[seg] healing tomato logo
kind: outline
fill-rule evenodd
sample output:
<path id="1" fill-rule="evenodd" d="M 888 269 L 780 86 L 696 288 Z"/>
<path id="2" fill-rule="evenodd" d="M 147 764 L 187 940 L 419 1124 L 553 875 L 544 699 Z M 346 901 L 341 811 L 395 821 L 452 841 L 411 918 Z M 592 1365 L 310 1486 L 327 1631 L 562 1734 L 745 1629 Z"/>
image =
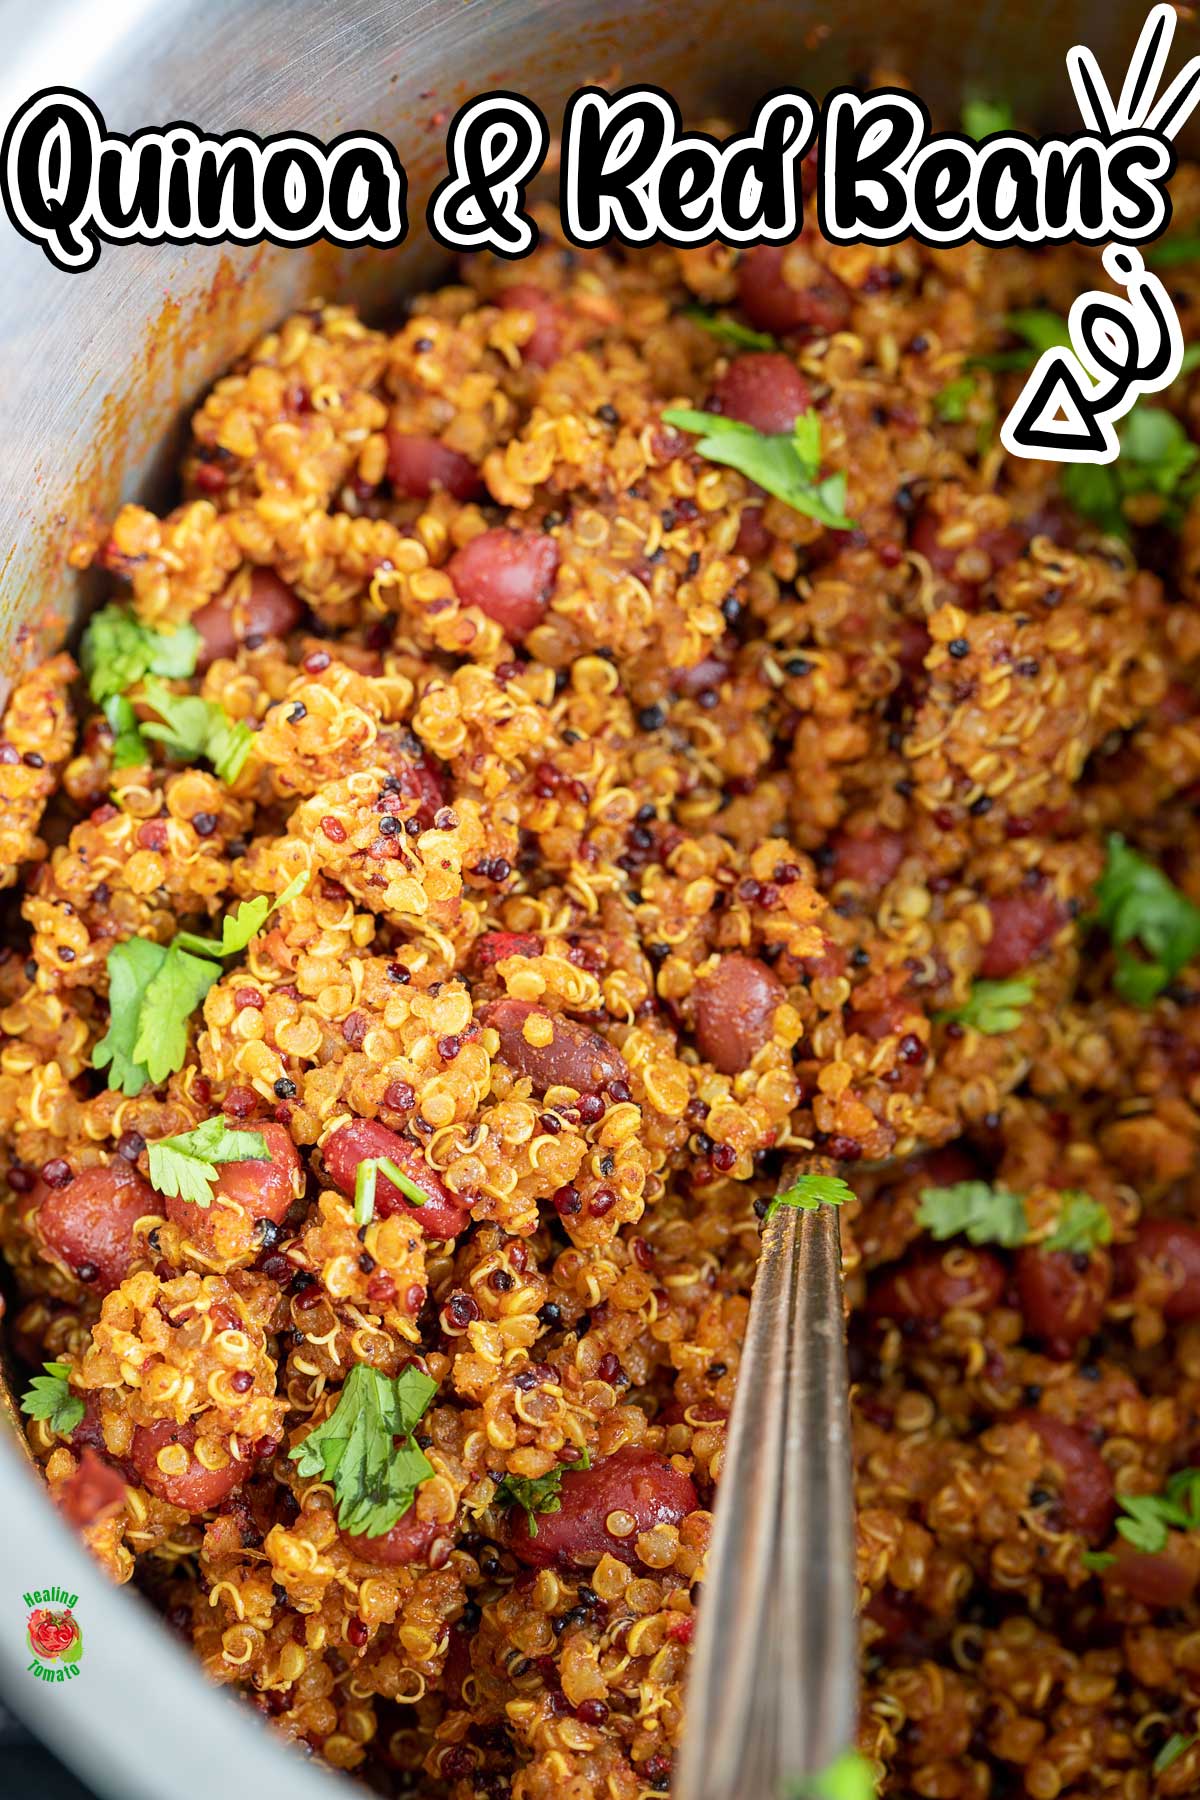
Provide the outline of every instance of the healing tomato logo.
<path id="1" fill-rule="evenodd" d="M 78 1663 L 82 1653 L 82 1634 L 70 1607 L 59 1608 L 39 1606 L 29 1612 L 27 1619 L 27 1634 L 29 1645 L 35 1656 L 43 1661 L 64 1664 Z"/>

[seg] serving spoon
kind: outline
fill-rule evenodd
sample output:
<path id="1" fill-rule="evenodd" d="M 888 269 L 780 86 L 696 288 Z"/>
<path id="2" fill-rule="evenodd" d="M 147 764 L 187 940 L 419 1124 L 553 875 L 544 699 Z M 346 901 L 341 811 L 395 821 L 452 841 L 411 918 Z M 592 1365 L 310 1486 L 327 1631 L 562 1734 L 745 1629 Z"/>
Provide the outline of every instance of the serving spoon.
<path id="1" fill-rule="evenodd" d="M 855 1571 L 847 1371 L 837 1210 L 828 1204 L 809 1210 L 777 1205 L 765 1225 L 720 1482 L 687 1690 L 687 1727 L 672 1783 L 673 1800 L 789 1800 L 853 1743 L 858 1678 Z"/>

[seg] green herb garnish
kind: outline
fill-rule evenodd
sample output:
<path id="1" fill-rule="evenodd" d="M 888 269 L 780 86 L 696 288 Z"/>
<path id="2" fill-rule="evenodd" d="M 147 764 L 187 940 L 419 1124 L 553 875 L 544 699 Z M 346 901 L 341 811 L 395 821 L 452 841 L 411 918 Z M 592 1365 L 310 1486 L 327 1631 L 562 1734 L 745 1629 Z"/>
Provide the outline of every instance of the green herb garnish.
<path id="1" fill-rule="evenodd" d="M 1106 1208 L 1087 1194 L 1071 1191 L 1063 1195 L 1063 1206 L 1053 1233 L 1040 1246 L 1047 1252 L 1090 1252 L 1093 1248 L 1110 1243 L 1112 1238 L 1112 1220 Z"/>
<path id="2" fill-rule="evenodd" d="M 871 1764 L 861 1753 L 852 1750 L 845 1752 L 818 1774 L 807 1778 L 793 1791 L 792 1800 L 875 1800 L 876 1788 Z"/>
<path id="3" fill-rule="evenodd" d="M 1163 408 L 1138 403 L 1116 426 L 1120 449 L 1117 460 L 1107 464 L 1065 464 L 1059 481 L 1064 496 L 1076 511 L 1096 524 L 1107 534 L 1128 537 L 1129 527 L 1123 505 L 1127 497 L 1153 493 L 1167 502 L 1163 514 L 1165 524 L 1177 530 L 1187 504 L 1200 488 L 1200 448 L 1193 444 L 1180 420 Z"/>
<path id="4" fill-rule="evenodd" d="M 768 351 L 779 349 L 777 340 L 768 334 L 753 329 L 739 322 L 709 311 L 699 306 L 689 306 L 682 310 L 684 316 L 714 337 L 735 347 L 751 350 Z"/>
<path id="5" fill-rule="evenodd" d="M 839 1176 L 817 1173 L 806 1173 L 788 1188 L 773 1198 L 765 1216 L 768 1220 L 780 1207 L 789 1207 L 801 1210 L 813 1210 L 823 1204 L 840 1205 L 855 1197 L 853 1189 Z"/>
<path id="6" fill-rule="evenodd" d="M 1172 268 L 1200 260 L 1200 235 L 1181 233 L 1145 247 L 1143 253 L 1146 263 L 1154 268 Z"/>
<path id="7" fill-rule="evenodd" d="M 974 98 L 964 101 L 961 112 L 961 119 L 964 132 L 977 142 L 992 134 L 1013 129 L 1014 122 L 1012 108 L 1008 102 Z"/>
<path id="8" fill-rule="evenodd" d="M 161 723 L 149 722 L 142 725 L 142 735 L 160 741 L 171 756 L 185 763 L 194 763 L 202 757 L 210 761 L 219 779 L 232 784 L 244 766 L 253 741 L 253 734 L 243 721 L 233 722 L 220 704 L 190 695 L 175 695 L 152 676 L 143 683 L 143 698 L 159 716 Z"/>
<path id="9" fill-rule="evenodd" d="M 201 955 L 214 958 L 223 958 L 240 953 L 260 930 L 268 917 L 299 895 L 307 883 L 309 870 L 301 870 L 274 902 L 269 904 L 266 895 L 259 895 L 247 902 L 240 903 L 232 915 L 226 915 L 221 922 L 222 935 L 219 940 L 187 932 L 178 933 L 174 942 Z"/>
<path id="10" fill-rule="evenodd" d="M 186 679 L 194 673 L 201 639 L 193 626 L 186 624 L 166 633 L 143 624 L 126 608 L 110 603 L 92 617 L 82 640 L 81 659 L 92 699 L 98 704 L 129 689 L 150 674 L 170 679 Z"/>
<path id="11" fill-rule="evenodd" d="M 1118 951 L 1114 986 L 1121 997 L 1139 1006 L 1148 1006 L 1200 950 L 1200 908 L 1191 902 L 1160 869 L 1129 847 L 1118 833 L 1108 839 L 1106 867 L 1096 889 L 1097 909 L 1093 919 L 1107 931 Z M 1146 956 L 1136 956 L 1128 946 L 1136 941 Z"/>
<path id="12" fill-rule="evenodd" d="M 979 1180 L 967 1180 L 944 1187 L 927 1188 L 921 1195 L 917 1211 L 918 1222 L 939 1242 L 963 1234 L 973 1245 L 994 1244 L 1009 1248 L 1019 1247 L 1027 1240 L 1028 1228 L 1023 1198 L 1004 1188 Z"/>
<path id="13" fill-rule="evenodd" d="M 413 1504 L 417 1487 L 434 1473 L 432 1465 L 410 1435 L 428 1407 L 438 1384 L 413 1365 L 393 1379 L 362 1362 L 351 1369 L 332 1413 L 289 1453 L 302 1477 L 315 1477 L 331 1484 L 336 1501 L 338 1525 L 347 1532 L 375 1537 L 385 1534 Z"/>
<path id="14" fill-rule="evenodd" d="M 374 1216 L 377 1173 L 376 1159 L 364 1158 L 356 1167 L 353 1212 L 355 1226 L 364 1226 L 370 1223 Z"/>
<path id="15" fill-rule="evenodd" d="M 191 1131 L 156 1141 L 148 1145 L 149 1173 L 152 1186 L 166 1196 L 179 1198 L 205 1208 L 211 1204 L 218 1164 L 254 1160 L 271 1160 L 265 1139 L 261 1131 L 232 1129 L 221 1114 L 207 1120 Z"/>
<path id="16" fill-rule="evenodd" d="M 797 418 L 792 434 L 765 434 L 740 421 L 686 408 L 671 408 L 662 414 L 665 423 L 678 429 L 698 434 L 697 453 L 719 464 L 732 467 L 793 508 L 833 529 L 852 530 L 854 522 L 845 516 L 846 477 L 842 472 L 820 480 L 821 432 L 819 415 L 811 408 Z"/>
<path id="17" fill-rule="evenodd" d="M 1030 982 L 1020 978 L 999 980 L 978 980 L 973 983 L 968 999 L 962 1006 L 936 1015 L 940 1019 L 953 1021 L 972 1028 L 985 1035 L 1000 1035 L 1014 1030 L 1021 1024 L 1022 1010 L 1035 996 Z"/>
<path id="18" fill-rule="evenodd" d="M 1138 1551 L 1152 1555 L 1159 1554 L 1166 1548 L 1170 1529 L 1189 1531 L 1200 1529 L 1200 1468 L 1189 1468 L 1170 1476 L 1161 1495 L 1118 1495 L 1118 1503 L 1126 1516 L 1117 1520 L 1116 1531 Z"/>
<path id="19" fill-rule="evenodd" d="M 1081 1563 L 1090 1571 L 1098 1574 L 1103 1572 L 1116 1562 L 1116 1556 L 1109 1552 L 1087 1550 L 1081 1553 Z"/>
<path id="20" fill-rule="evenodd" d="M 1186 1734 L 1174 1733 L 1165 1742 L 1155 1758 L 1152 1767 L 1152 1774 L 1159 1775 L 1164 1773 L 1197 1742 L 1196 1734 Z"/>
<path id="21" fill-rule="evenodd" d="M 975 393 L 975 380 L 970 374 L 964 374 L 943 386 L 934 396 L 933 403 L 936 416 L 941 421 L 947 423 L 960 423 L 965 420 L 969 404 Z"/>
<path id="22" fill-rule="evenodd" d="M 108 1085 L 134 1097 L 150 1082 L 156 1084 L 182 1067 L 186 1055 L 188 1019 L 223 972 L 215 958 L 234 954 L 244 948 L 269 914 L 265 896 L 239 906 L 233 918 L 223 920 L 221 941 L 183 932 L 168 947 L 137 937 L 113 946 L 107 957 L 110 1014 L 108 1030 L 93 1050 L 92 1067 L 109 1069 Z M 295 898 L 309 877 L 303 870 L 287 887 L 270 911 Z"/>
<path id="23" fill-rule="evenodd" d="M 149 761 L 149 753 L 141 732 L 132 703 L 122 695 L 111 695 L 103 702 L 103 712 L 113 735 L 112 766 L 114 770 L 143 765 Z"/>
<path id="24" fill-rule="evenodd" d="M 496 1490 L 496 1500 L 502 1504 L 521 1507 L 526 1513 L 530 1537 L 537 1537 L 538 1531 L 535 1515 L 557 1513 L 561 1508 L 561 1484 L 564 1476 L 572 1471 L 590 1469 L 590 1460 L 585 1446 L 577 1462 L 567 1465 L 558 1465 L 540 1477 L 535 1478 L 507 1475 Z"/>
<path id="25" fill-rule="evenodd" d="M 394 1160 L 382 1157 L 374 1159 L 378 1172 L 398 1188 L 413 1205 L 422 1207 L 427 1204 L 429 1197 L 408 1174 L 404 1172 Z"/>
<path id="26" fill-rule="evenodd" d="M 974 354 L 969 360 L 969 366 L 1000 372 L 1030 368 L 1047 349 L 1071 347 L 1067 322 L 1060 316 L 1046 309 L 1026 308 L 1006 314 L 1005 323 L 1009 333 L 1024 340 L 1024 348 Z"/>
<path id="27" fill-rule="evenodd" d="M 34 1378 L 21 1401 L 21 1411 L 33 1418 L 47 1423 L 52 1431 L 66 1437 L 79 1425 L 85 1415 L 85 1404 L 82 1398 L 70 1391 L 68 1384 L 72 1371 L 70 1364 L 59 1362 L 46 1362 L 42 1365 L 45 1373 Z"/>

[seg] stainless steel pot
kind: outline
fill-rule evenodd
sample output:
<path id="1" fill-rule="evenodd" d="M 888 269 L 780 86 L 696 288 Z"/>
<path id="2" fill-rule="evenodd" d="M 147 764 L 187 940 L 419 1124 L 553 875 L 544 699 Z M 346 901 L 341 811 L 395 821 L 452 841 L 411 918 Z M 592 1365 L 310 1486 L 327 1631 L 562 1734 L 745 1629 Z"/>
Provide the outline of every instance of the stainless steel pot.
<path id="1" fill-rule="evenodd" d="M 397 252 L 108 246 L 92 272 L 66 276 L 5 223 L 0 228 L 0 556 L 0 673 L 24 664 L 87 603 L 86 585 L 67 566 L 73 526 L 125 498 L 161 492 L 183 420 L 199 394 L 271 320 L 314 295 L 353 299 L 376 315 L 443 260 L 423 230 L 424 203 L 441 170 L 447 120 L 466 97 L 495 86 L 523 92 L 544 108 L 553 128 L 574 85 L 650 80 L 674 92 L 686 114 L 738 113 L 753 96 L 787 84 L 821 90 L 882 68 L 904 71 L 933 109 L 953 113 L 964 89 L 1011 98 L 1032 121 L 1074 120 L 1062 63 L 1067 46 L 1085 40 L 1112 71 L 1123 69 L 1146 9 L 1130 0 L 984 1 L 970 12 L 948 0 L 723 0 L 467 0 L 0 0 L 6 63 L 0 76 L 0 124 L 36 89 L 72 85 L 91 96 L 117 130 L 187 118 L 206 129 L 305 130 L 323 138 L 360 126 L 393 136 L 410 176 L 410 240 Z M 247 1711 L 211 1687 L 134 1594 L 110 1588 L 56 1517 L 8 1430 L 0 1428 L 0 1684 L 7 1700 L 95 1789 L 123 1800 L 159 1800 L 185 1782 L 198 1795 L 288 1792 L 295 1800 L 332 1796 L 336 1783 L 275 1742 Z M 27 1672 L 24 1593 L 55 1585 L 76 1593 L 85 1649 L 78 1680 L 47 1688 Z"/>

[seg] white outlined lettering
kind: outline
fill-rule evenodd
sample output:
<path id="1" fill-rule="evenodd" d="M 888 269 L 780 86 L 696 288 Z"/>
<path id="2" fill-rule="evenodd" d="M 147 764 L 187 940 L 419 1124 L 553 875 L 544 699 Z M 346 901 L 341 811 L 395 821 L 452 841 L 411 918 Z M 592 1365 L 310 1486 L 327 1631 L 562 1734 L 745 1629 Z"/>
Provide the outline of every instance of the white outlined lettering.
<path id="1" fill-rule="evenodd" d="M 541 111 L 516 94 L 500 91 L 478 97 L 459 110 L 450 127 L 447 150 L 449 174 L 434 191 L 426 214 L 431 237 L 448 249 L 473 251 L 486 249 L 511 260 L 526 255 L 537 243 L 537 227 L 524 209 L 527 184 L 543 163 L 549 143 L 549 129 Z"/>

